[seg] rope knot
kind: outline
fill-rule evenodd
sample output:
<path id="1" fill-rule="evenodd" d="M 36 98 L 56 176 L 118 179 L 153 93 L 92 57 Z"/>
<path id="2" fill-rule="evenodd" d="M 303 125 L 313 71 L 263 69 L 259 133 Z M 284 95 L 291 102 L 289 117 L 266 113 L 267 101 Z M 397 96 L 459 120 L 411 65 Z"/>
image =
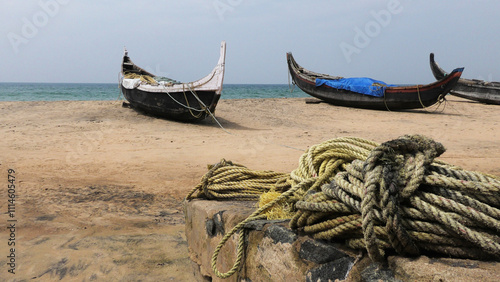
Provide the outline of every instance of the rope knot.
<path id="1" fill-rule="evenodd" d="M 402 198 L 409 198 L 415 191 L 422 182 L 427 169 L 437 157 L 441 155 L 445 150 L 444 145 L 422 135 L 406 135 L 402 137 L 383 143 L 372 151 L 366 160 L 363 169 L 366 181 L 371 179 L 371 181 L 379 180 L 381 187 L 391 187 L 401 194 Z"/>
<path id="2" fill-rule="evenodd" d="M 421 135 L 407 135 L 380 145 L 374 142 L 354 137 L 336 138 L 310 147 L 300 158 L 299 167 L 289 174 L 270 171 L 252 171 L 243 166 L 222 159 L 218 164 L 208 166 L 209 171 L 198 185 L 186 196 L 187 200 L 199 197 L 223 200 L 256 200 L 260 197 L 263 205 L 224 236 L 214 252 L 211 262 L 212 269 L 218 278 L 226 278 L 235 273 L 241 264 L 246 238 L 244 230 L 246 224 L 252 220 L 269 218 L 269 212 L 277 205 L 289 205 L 292 218 L 289 223 L 290 227 L 318 239 L 345 239 L 348 246 L 357 249 L 366 249 L 372 260 L 384 263 L 383 252 L 387 249 L 394 249 L 400 254 L 419 255 L 421 250 L 455 257 L 481 259 L 500 259 L 500 178 L 476 172 L 466 171 L 436 159 L 445 151 L 443 145 Z M 220 250 L 232 235 L 240 232 L 236 262 L 228 272 L 222 273 L 217 270 L 217 260 Z M 274 199 L 266 203 L 264 193 L 270 193 Z"/>
<path id="3" fill-rule="evenodd" d="M 421 135 L 406 135 L 397 139 L 386 142 L 375 148 L 370 154 L 366 160 L 363 167 L 365 190 L 365 196 L 362 202 L 363 229 L 368 251 L 373 260 L 381 260 L 381 255 L 376 242 L 376 236 L 374 231 L 375 219 L 375 210 L 378 206 L 382 211 L 383 218 L 390 243 L 398 252 L 416 255 L 420 253 L 417 247 L 403 226 L 405 219 L 400 213 L 400 205 L 409 199 L 415 192 L 423 181 L 426 172 L 436 157 L 442 154 L 445 150 L 443 145 Z"/>

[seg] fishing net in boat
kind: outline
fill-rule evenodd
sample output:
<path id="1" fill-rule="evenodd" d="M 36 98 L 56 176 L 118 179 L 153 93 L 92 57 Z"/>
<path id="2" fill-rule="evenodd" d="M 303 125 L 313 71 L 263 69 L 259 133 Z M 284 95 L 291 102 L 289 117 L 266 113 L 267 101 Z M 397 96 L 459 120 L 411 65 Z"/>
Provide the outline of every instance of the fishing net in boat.
<path id="1" fill-rule="evenodd" d="M 143 82 L 150 84 L 152 84 L 157 85 L 158 83 L 154 78 L 148 75 L 143 75 L 135 73 L 125 73 L 124 76 L 125 79 L 139 79 Z"/>
<path id="2" fill-rule="evenodd" d="M 157 85 L 161 82 L 164 82 L 165 85 L 170 85 L 180 83 L 180 82 L 166 77 L 158 76 L 153 77 L 148 75 L 143 75 L 135 73 L 125 73 L 124 76 L 125 79 L 140 79 L 142 82 L 153 85 Z"/>
<path id="3" fill-rule="evenodd" d="M 159 82 L 163 82 L 162 81 L 166 83 L 167 84 L 177 84 L 182 83 L 178 81 L 167 77 L 159 76 L 155 76 L 154 79 L 155 80 Z"/>

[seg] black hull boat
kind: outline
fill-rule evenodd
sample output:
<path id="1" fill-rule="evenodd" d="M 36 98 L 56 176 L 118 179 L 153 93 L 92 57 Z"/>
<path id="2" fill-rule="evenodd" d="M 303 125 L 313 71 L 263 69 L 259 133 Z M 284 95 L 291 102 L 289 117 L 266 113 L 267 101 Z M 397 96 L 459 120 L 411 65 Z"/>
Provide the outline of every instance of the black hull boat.
<path id="1" fill-rule="evenodd" d="M 460 78 L 455 87 L 451 90 L 450 94 L 459 97 L 483 103 L 500 105 L 500 82 L 487 82 L 482 80 L 468 79 Z M 436 79 L 444 78 L 448 74 L 435 62 L 433 52 L 430 55 L 430 66 L 433 74 Z"/>
<path id="2" fill-rule="evenodd" d="M 123 57 L 121 73 L 123 77 L 120 83 L 121 90 L 125 98 L 130 104 L 131 107 L 150 115 L 176 120 L 192 122 L 202 120 L 213 114 L 221 95 L 224 77 L 225 63 L 226 43 L 222 41 L 220 51 L 220 57 L 217 65 L 210 74 L 203 78 L 193 82 L 186 83 L 182 83 L 169 79 L 158 77 L 134 64 L 129 57 L 126 49 Z"/>
<path id="3" fill-rule="evenodd" d="M 327 84 L 316 83 L 326 81 L 336 82 L 345 79 L 340 77 L 317 73 L 307 70 L 297 64 L 291 53 L 287 53 L 287 61 L 290 74 L 295 85 L 305 92 L 314 97 L 333 105 L 351 107 L 381 110 L 399 110 L 423 108 L 431 106 L 443 99 L 455 85 L 462 74 L 463 68 L 457 68 L 448 76 L 433 83 L 424 85 L 397 86 L 380 84 L 376 81 L 371 87 L 376 87 L 381 95 L 375 96 L 362 94 L 349 90 L 336 88 Z"/>

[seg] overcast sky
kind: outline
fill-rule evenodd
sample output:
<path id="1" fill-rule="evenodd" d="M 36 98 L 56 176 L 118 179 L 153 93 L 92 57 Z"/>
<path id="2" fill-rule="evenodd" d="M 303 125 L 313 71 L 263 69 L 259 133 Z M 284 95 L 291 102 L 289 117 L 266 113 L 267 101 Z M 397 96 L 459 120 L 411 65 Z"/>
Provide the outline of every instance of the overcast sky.
<path id="1" fill-rule="evenodd" d="M 85 0 L 1 0 L 2 6 L 0 13 L 0 82 L 117 82 L 124 45 L 128 49 L 131 59 L 138 65 L 156 73 L 186 82 L 199 79 L 210 72 L 218 60 L 220 41 L 227 41 L 226 72 L 225 83 L 288 83 L 285 53 L 291 51 L 299 64 L 313 71 L 348 77 L 365 76 L 391 83 L 428 83 L 434 81 L 429 66 L 429 53 L 434 52 L 438 63 L 448 72 L 457 67 L 465 67 L 464 77 L 500 81 L 500 17 L 500 1 L 414 0 L 349 1 L 247 0 L 181 0 L 177 1 Z"/>

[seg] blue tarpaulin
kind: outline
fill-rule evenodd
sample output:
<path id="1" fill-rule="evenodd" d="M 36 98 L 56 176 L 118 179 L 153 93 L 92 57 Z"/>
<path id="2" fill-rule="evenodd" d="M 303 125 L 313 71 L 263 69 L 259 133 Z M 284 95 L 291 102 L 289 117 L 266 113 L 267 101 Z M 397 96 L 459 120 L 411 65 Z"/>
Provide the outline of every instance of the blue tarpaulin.
<path id="1" fill-rule="evenodd" d="M 331 87 L 338 89 L 342 89 L 352 91 L 358 93 L 379 97 L 383 97 L 384 93 L 386 87 L 392 87 L 398 85 L 386 84 L 385 82 L 376 80 L 370 78 L 362 77 L 357 78 L 353 78 L 331 79 L 316 79 L 316 87 L 320 86 L 324 84 Z"/>

